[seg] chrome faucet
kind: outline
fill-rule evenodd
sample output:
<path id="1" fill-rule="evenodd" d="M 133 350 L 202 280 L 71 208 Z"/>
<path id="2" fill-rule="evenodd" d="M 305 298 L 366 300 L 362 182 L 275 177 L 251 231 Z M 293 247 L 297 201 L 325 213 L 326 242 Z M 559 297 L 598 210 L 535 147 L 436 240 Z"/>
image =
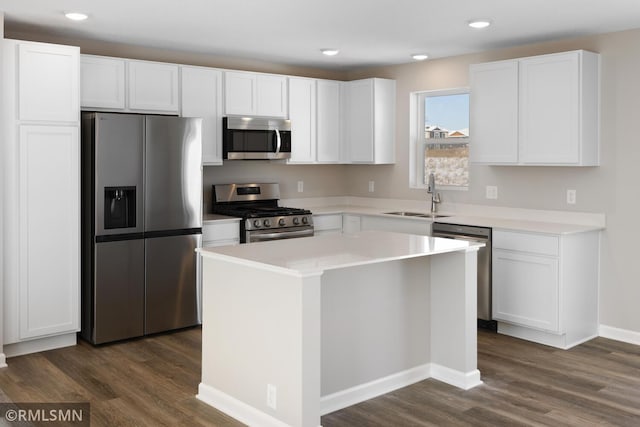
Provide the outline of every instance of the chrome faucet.
<path id="1" fill-rule="evenodd" d="M 432 215 L 436 213 L 437 209 L 437 204 L 441 202 L 440 193 L 436 192 L 435 180 L 435 176 L 433 172 L 429 174 L 427 190 L 428 194 L 431 194 L 431 209 L 430 211 Z"/>

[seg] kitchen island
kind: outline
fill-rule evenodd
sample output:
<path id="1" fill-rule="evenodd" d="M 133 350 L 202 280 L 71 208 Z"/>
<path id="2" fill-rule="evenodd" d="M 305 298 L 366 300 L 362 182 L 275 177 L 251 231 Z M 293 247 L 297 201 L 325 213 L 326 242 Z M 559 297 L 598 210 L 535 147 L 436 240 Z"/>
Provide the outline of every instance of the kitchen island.
<path id="1" fill-rule="evenodd" d="M 370 231 L 349 235 L 329 235 L 214 248 L 199 249 L 203 260 L 202 378 L 197 398 L 250 425 L 273 426 L 319 426 L 322 415 L 427 378 L 434 378 L 466 390 L 481 383 L 476 351 L 476 257 L 481 244 L 400 233 Z"/>

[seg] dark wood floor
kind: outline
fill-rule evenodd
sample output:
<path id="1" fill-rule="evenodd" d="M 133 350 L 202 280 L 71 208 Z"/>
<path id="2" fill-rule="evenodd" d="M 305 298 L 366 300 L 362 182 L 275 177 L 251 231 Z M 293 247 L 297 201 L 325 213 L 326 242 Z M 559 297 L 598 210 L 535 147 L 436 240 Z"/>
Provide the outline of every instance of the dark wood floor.
<path id="1" fill-rule="evenodd" d="M 564 425 L 587 426 L 640 426 L 640 347 L 599 338 L 568 351 L 559 350 L 487 332 L 479 331 L 479 364 L 484 384 L 466 392 L 430 379 L 322 417 L 324 427 L 345 426 L 557 426 Z M 194 398 L 200 378 L 200 330 L 196 328 L 175 333 L 94 348 L 82 341 L 78 346 L 8 359 L 9 367 L 0 371 L 0 388 L 11 401 L 29 402 L 90 401 L 92 426 L 235 426 L 239 423 Z"/>

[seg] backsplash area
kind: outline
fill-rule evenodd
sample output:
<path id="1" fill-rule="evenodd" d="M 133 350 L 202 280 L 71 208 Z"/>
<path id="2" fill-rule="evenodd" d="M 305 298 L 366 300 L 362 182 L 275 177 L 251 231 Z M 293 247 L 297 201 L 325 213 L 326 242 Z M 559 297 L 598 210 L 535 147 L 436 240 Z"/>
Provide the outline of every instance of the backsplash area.
<path id="1" fill-rule="evenodd" d="M 216 184 L 266 182 L 280 183 L 281 198 L 296 198 L 342 196 L 347 195 L 347 187 L 345 183 L 347 165 L 291 165 L 278 161 L 227 161 L 221 166 L 205 166 L 203 170 L 203 207 L 205 214 L 211 211 L 211 185 Z M 298 181 L 302 181 L 303 192 L 298 192 Z"/>

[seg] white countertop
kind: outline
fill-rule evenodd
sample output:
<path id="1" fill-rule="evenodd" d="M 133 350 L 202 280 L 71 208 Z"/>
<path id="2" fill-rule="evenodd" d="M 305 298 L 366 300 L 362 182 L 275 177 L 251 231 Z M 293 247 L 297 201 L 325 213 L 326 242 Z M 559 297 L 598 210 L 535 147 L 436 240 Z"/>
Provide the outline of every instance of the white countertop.
<path id="1" fill-rule="evenodd" d="M 377 207 L 335 205 L 333 206 L 318 206 L 309 208 L 314 215 L 337 214 L 341 213 L 359 215 L 380 216 L 388 218 L 396 218 L 409 221 L 437 222 L 451 224 L 478 226 L 506 230 L 554 234 L 561 235 L 601 230 L 605 227 L 597 225 L 589 225 L 519 219 L 483 216 L 465 215 L 444 211 L 438 212 L 439 215 L 447 215 L 436 219 L 412 216 L 391 215 L 387 212 L 401 211 L 403 209 L 385 209 Z M 429 212 L 411 208 L 410 212 L 418 212 L 427 214 Z"/>
<path id="2" fill-rule="evenodd" d="M 243 245 L 205 248 L 197 249 L 203 256 L 274 270 L 290 274 L 302 275 L 315 274 L 328 270 L 375 263 L 398 260 L 458 251 L 476 250 L 484 245 L 478 243 L 408 234 L 378 231 L 367 231 L 353 234 L 329 235 L 261 242 Z"/>
<path id="3" fill-rule="evenodd" d="M 465 205 L 456 206 L 450 210 L 444 207 L 437 213 L 448 216 L 435 219 L 411 216 L 390 215 L 388 212 L 402 211 L 417 212 L 428 214 L 428 210 L 410 205 L 416 201 L 397 201 L 390 199 L 378 199 L 356 198 L 345 203 L 322 203 L 308 202 L 304 199 L 295 199 L 290 202 L 292 206 L 308 208 L 314 215 L 345 214 L 376 216 L 399 219 L 405 221 L 437 222 L 462 225 L 489 227 L 495 229 L 561 235 L 595 231 L 604 229 L 604 215 L 596 214 L 575 213 L 560 211 L 544 211 Z M 220 221 L 239 221 L 239 218 L 210 214 L 204 214 L 204 224 Z M 598 217 L 595 221 L 590 217 Z"/>

